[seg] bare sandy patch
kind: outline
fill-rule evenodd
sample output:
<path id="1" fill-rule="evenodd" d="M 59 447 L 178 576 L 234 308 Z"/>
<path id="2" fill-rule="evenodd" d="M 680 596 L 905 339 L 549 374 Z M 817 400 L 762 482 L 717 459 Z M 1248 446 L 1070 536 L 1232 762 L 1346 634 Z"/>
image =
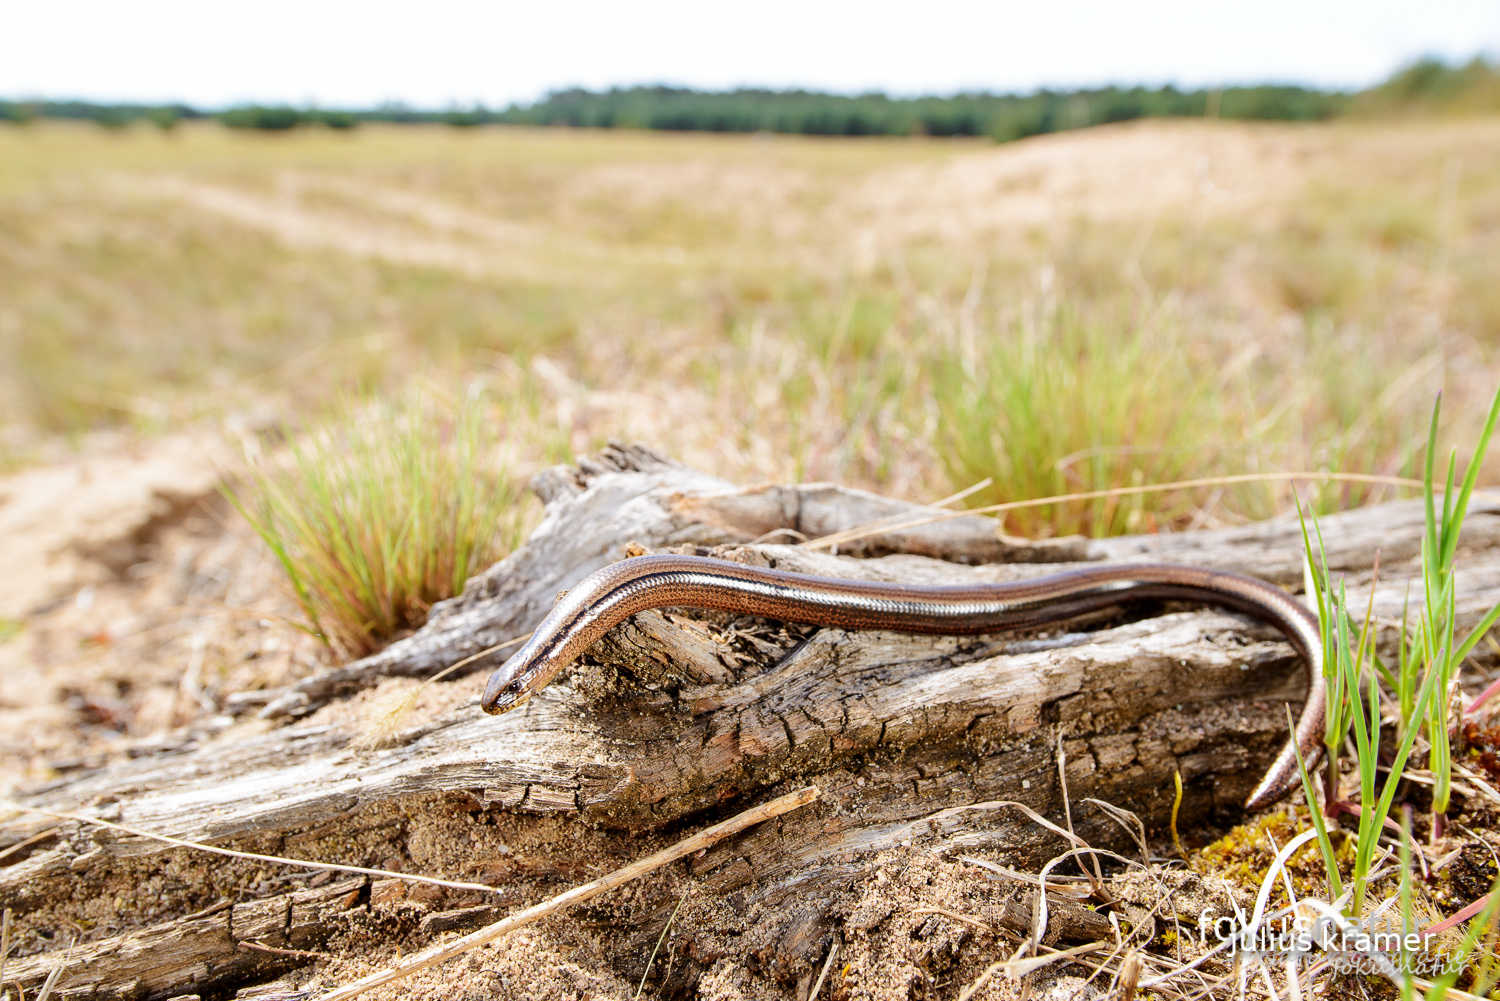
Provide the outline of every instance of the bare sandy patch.
<path id="1" fill-rule="evenodd" d="M 332 250 L 358 257 L 376 259 L 400 265 L 444 268 L 475 278 L 491 274 L 495 267 L 480 251 L 455 242 L 373 225 L 367 220 L 343 219 L 332 213 L 309 210 L 294 199 L 269 197 L 223 185 L 161 176 L 139 186 L 141 191 L 164 198 L 268 234 L 286 246 L 304 250 Z"/>
<path id="2" fill-rule="evenodd" d="M 1191 122 L 1152 121 L 1036 137 L 933 164 L 897 167 L 875 173 L 853 190 L 835 210 L 840 217 L 871 227 L 883 243 L 920 239 L 966 242 L 992 233 L 1051 227 L 1078 217 L 1104 222 L 1138 219 L 1172 209 L 1191 208 L 1211 213 L 1239 212 L 1298 193 L 1326 143 L 1295 127 Z"/>
<path id="3" fill-rule="evenodd" d="M 0 479 L 0 565 L 12 569 L 0 575 L 0 617 L 21 620 L 75 588 L 96 582 L 136 561 L 136 548 L 154 526 L 213 493 L 219 480 L 216 454 L 189 436 L 174 436 L 147 443 L 122 441 L 88 456 L 22 471 Z"/>
<path id="4" fill-rule="evenodd" d="M 563 194 L 568 200 L 585 201 L 604 199 L 640 207 L 678 201 L 747 212 L 786 211 L 815 186 L 810 172 L 773 163 L 726 163 L 703 161 L 607 164 L 582 171 L 564 185 Z"/>

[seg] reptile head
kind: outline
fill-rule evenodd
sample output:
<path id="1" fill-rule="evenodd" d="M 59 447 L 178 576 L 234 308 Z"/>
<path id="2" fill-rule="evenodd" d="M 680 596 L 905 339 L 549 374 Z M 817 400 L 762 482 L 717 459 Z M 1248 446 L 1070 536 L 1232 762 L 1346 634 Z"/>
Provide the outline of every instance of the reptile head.
<path id="1" fill-rule="evenodd" d="M 493 673 L 488 681 L 480 704 L 485 712 L 496 715 L 503 714 L 524 704 L 534 691 L 523 684 L 519 671 L 512 669 L 519 657 L 513 657 Z"/>

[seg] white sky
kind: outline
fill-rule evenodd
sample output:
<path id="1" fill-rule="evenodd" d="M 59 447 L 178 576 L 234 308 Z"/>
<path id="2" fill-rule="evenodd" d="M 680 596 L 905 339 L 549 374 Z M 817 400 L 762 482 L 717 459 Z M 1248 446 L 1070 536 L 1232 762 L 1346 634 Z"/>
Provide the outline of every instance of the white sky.
<path id="1" fill-rule="evenodd" d="M 551 88 L 665 82 L 710 88 L 756 85 L 854 92 L 947 93 L 962 89 L 1009 91 L 1110 83 L 1205 85 L 1272 80 L 1338 86 L 1365 86 L 1421 54 L 1467 59 L 1479 51 L 1500 52 L 1500 2 L 1493 0 L 924 0 L 899 4 L 834 0 L 693 0 L 580 0 L 524 3 L 439 0 L 400 4 L 371 0 L 7 0 L 0 9 L 0 96 L 155 101 L 177 100 L 208 107 L 250 101 L 364 107 L 391 99 L 422 107 L 530 101 Z"/>

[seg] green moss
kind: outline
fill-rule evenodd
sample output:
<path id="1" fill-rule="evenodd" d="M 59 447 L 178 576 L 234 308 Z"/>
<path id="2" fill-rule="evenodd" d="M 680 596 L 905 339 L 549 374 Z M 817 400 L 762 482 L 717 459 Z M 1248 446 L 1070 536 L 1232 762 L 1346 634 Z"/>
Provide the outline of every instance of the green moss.
<path id="1" fill-rule="evenodd" d="M 1236 827 L 1223 837 L 1202 849 L 1191 861 L 1197 871 L 1223 877 L 1252 890 L 1259 890 L 1277 853 L 1271 844 L 1282 846 L 1307 829 L 1306 823 L 1296 823 L 1287 810 L 1259 817 L 1252 823 Z M 1310 892 L 1322 893 L 1326 889 L 1323 865 L 1315 844 L 1309 843 L 1288 862 L 1287 868 L 1299 893 Z M 1345 832 L 1335 827 L 1329 831 L 1341 873 L 1352 872 L 1355 846 L 1354 840 Z"/>

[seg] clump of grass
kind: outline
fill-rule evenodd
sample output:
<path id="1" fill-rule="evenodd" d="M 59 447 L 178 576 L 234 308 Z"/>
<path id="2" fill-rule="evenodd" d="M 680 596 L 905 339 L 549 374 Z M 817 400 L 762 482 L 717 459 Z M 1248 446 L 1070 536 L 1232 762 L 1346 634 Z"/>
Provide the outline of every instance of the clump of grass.
<path id="1" fill-rule="evenodd" d="M 1369 608 L 1352 655 L 1350 651 L 1352 624 L 1342 584 L 1335 589 L 1324 567 L 1314 563 L 1312 542 L 1307 540 L 1309 595 L 1315 599 L 1325 636 L 1325 673 L 1330 705 L 1326 737 L 1331 791 L 1340 749 L 1354 729 L 1363 803 L 1372 803 L 1380 723 L 1378 683 L 1383 680 L 1392 691 L 1399 716 L 1401 752 L 1391 774 L 1396 777 L 1418 733 L 1425 730 L 1434 780 L 1433 807 L 1435 815 L 1448 810 L 1451 784 L 1450 691 L 1461 663 L 1500 617 L 1500 605 L 1496 605 L 1460 641 L 1455 631 L 1455 564 L 1459 535 L 1489 442 L 1500 419 L 1500 396 L 1497 392 L 1461 485 L 1457 485 L 1457 449 L 1451 451 L 1441 504 L 1437 503 L 1434 477 L 1440 404 L 1434 406 L 1427 442 L 1424 476 L 1425 522 L 1417 624 L 1408 629 L 1405 615 L 1395 672 L 1390 671 L 1375 654 Z M 1389 796 L 1382 795 L 1380 817 L 1389 809 Z M 1374 669 L 1366 670 L 1367 655 Z"/>
<path id="2" fill-rule="evenodd" d="M 1416 685 L 1415 672 L 1409 667 L 1419 661 L 1438 674 L 1441 696 L 1432 703 L 1428 724 L 1431 745 L 1430 764 L 1436 780 L 1433 808 L 1436 815 L 1447 811 L 1451 792 L 1450 701 L 1446 696 L 1456 678 L 1459 667 L 1500 616 L 1499 603 L 1459 642 L 1455 632 L 1455 588 L 1454 567 L 1460 531 L 1486 449 L 1500 419 L 1500 391 L 1496 394 L 1477 447 L 1455 501 L 1454 490 L 1457 454 L 1450 453 L 1447 482 L 1440 514 L 1434 501 L 1433 478 L 1439 408 L 1435 406 L 1429 435 L 1425 473 L 1425 533 L 1423 543 L 1423 605 L 1418 629 L 1404 649 L 1397 678 L 1404 725 L 1410 727 L 1422 711 L 1414 706 L 1410 695 Z"/>
<path id="3" fill-rule="evenodd" d="M 950 477 L 955 484 L 993 477 L 996 487 L 978 503 L 1039 497 L 1184 479 L 1215 464 L 1212 457 L 1217 429 L 1210 382 L 1200 379 L 1186 360 L 1183 340 L 1157 327 L 1132 328 L 1119 317 L 1091 320 L 1063 307 L 997 332 L 969 355 L 962 349 L 939 359 L 936 375 L 939 432 Z M 1182 513 L 1148 507 L 1140 498 L 1084 501 L 1008 513 L 1007 530 L 1026 536 L 1078 534 L 1101 535 L 1151 531 Z"/>
<path id="4" fill-rule="evenodd" d="M 1403 630 L 1395 673 L 1385 668 L 1376 653 L 1372 624 L 1373 594 L 1357 636 L 1343 583 L 1334 584 L 1328 572 L 1315 519 L 1312 536 L 1303 522 L 1308 595 L 1316 607 L 1324 639 L 1324 680 L 1329 694 L 1325 741 L 1327 756 L 1327 807 L 1332 814 L 1338 810 L 1338 754 L 1353 733 L 1359 785 L 1359 824 L 1352 878 L 1352 916 L 1360 917 L 1377 843 L 1419 736 L 1425 734 L 1434 781 L 1433 802 L 1434 826 L 1448 807 L 1451 776 L 1449 701 L 1446 695 L 1464 658 L 1500 616 L 1499 604 L 1459 642 L 1454 631 L 1454 566 L 1459 534 L 1487 447 L 1500 416 L 1500 395 L 1498 391 L 1461 487 L 1456 489 L 1456 451 L 1451 455 L 1441 505 L 1437 500 L 1433 477 L 1439 407 L 1434 407 L 1428 440 L 1424 485 L 1426 524 L 1423 542 L 1419 622 L 1414 630 Z M 1382 706 L 1381 679 L 1394 691 L 1391 701 L 1398 709 L 1397 747 L 1384 784 L 1377 790 Z M 1325 824 L 1315 810 L 1314 819 L 1333 897 L 1342 896 L 1343 885 Z M 1304 786 L 1310 803 L 1314 802 L 1312 785 L 1303 766 Z"/>
<path id="5" fill-rule="evenodd" d="M 370 653 L 401 632 L 420 624 L 433 603 L 459 593 L 468 577 L 516 546 L 526 526 L 521 479 L 503 464 L 482 400 L 446 406 L 430 397 L 409 393 L 394 403 L 350 403 L 321 431 L 289 442 L 282 454 L 259 460 L 248 458 L 241 484 L 228 491 L 229 499 L 266 542 L 283 566 L 309 629 L 339 657 L 356 657 Z"/>

